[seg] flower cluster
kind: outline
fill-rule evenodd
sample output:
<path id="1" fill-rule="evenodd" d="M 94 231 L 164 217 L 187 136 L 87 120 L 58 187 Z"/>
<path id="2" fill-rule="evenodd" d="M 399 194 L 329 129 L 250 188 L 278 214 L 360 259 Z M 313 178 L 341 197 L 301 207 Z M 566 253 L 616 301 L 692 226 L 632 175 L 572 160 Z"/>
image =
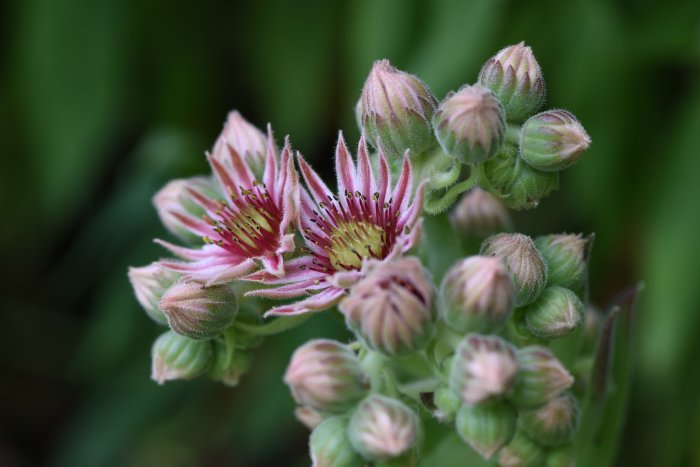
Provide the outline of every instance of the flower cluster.
<path id="1" fill-rule="evenodd" d="M 137 299 L 153 320 L 170 328 L 153 343 L 152 378 L 157 382 L 206 376 L 233 387 L 251 367 L 252 350 L 267 336 L 299 324 L 317 312 L 336 309 L 344 319 L 351 343 L 322 339 L 311 340 L 295 351 L 283 378 L 298 406 L 296 416 L 311 429 L 310 454 L 315 466 L 347 466 L 389 462 L 393 465 L 414 465 L 421 456 L 424 419 L 430 416 L 452 427 L 465 443 L 486 459 L 496 457 L 501 465 L 540 465 L 571 460 L 571 441 L 578 428 L 580 391 L 586 389 L 566 366 L 581 348 L 572 336 L 595 334 L 598 322 L 586 318 L 587 262 L 592 238 L 567 233 L 533 238 L 515 232 L 508 209 L 530 209 L 559 186 L 558 172 L 577 161 L 591 141 L 580 123 L 566 110 L 538 112 L 544 100 L 544 79 L 530 48 L 521 43 L 504 49 L 484 64 L 476 84 L 465 85 L 439 102 L 423 81 L 380 60 L 373 65 L 356 108 L 361 134 L 354 157 L 340 132 L 335 150 L 336 190 L 330 189 L 304 156 L 293 150 L 288 136 L 279 150 L 269 125 L 266 134 L 233 111 L 207 158 L 213 175 L 172 181 L 154 196 L 154 204 L 166 229 L 185 245 L 155 240 L 174 256 L 128 271 Z M 423 217 L 446 209 L 465 193 L 450 216 Z M 423 235 L 423 220 L 434 226 Z M 558 342 L 556 354 L 548 345 Z"/>

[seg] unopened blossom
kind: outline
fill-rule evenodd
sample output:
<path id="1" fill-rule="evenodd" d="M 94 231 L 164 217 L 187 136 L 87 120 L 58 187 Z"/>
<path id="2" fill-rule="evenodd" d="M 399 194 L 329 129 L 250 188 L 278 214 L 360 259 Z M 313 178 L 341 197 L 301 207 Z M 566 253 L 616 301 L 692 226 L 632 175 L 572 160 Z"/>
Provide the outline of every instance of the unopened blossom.
<path id="1" fill-rule="evenodd" d="M 249 275 L 244 279 L 277 286 L 275 288 L 250 291 L 248 295 L 276 298 L 305 297 L 298 302 L 273 308 L 266 315 L 289 315 L 324 310 L 338 303 L 346 293 L 345 288 L 361 278 L 363 265 L 369 259 L 384 260 L 406 252 L 416 244 L 420 230 L 419 215 L 422 207 L 423 190 L 421 185 L 411 197 L 412 185 L 411 165 L 405 156 L 399 178 L 393 191 L 388 161 L 380 150 L 379 157 L 379 175 L 374 176 L 364 136 L 360 140 L 356 165 L 341 135 L 336 148 L 336 168 L 338 183 L 338 195 L 334 194 L 300 154 L 298 162 L 309 191 L 301 189 L 301 230 L 306 243 L 305 255 L 285 263 L 285 274 L 280 278 L 265 270 Z"/>
<path id="2" fill-rule="evenodd" d="M 293 166 L 292 153 L 288 138 L 279 158 L 273 141 L 272 132 L 268 131 L 265 165 L 262 180 L 258 180 L 244 158 L 230 143 L 220 150 L 227 152 L 228 162 L 222 162 L 222 155 L 208 155 L 208 160 L 216 177 L 223 199 L 214 199 L 193 188 L 188 189 L 193 199 L 204 209 L 205 214 L 200 218 L 178 212 L 174 212 L 183 225 L 202 238 L 205 244 L 199 249 L 181 247 L 159 240 L 157 241 L 183 260 L 166 260 L 161 263 L 166 267 L 182 274 L 186 280 L 195 281 L 207 286 L 228 282 L 249 273 L 260 265 L 272 276 L 284 275 L 283 255 L 295 249 L 293 228 L 298 218 L 299 192 L 298 175 Z"/>

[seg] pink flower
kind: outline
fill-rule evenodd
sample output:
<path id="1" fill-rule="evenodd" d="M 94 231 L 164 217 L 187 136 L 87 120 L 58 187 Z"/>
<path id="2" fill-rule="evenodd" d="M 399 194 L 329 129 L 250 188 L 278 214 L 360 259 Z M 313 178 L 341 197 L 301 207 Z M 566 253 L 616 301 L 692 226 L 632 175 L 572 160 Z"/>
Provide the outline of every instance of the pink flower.
<path id="1" fill-rule="evenodd" d="M 419 216 L 423 202 L 423 188 L 421 184 L 411 202 L 411 166 L 405 156 L 399 179 L 392 193 L 389 166 L 383 152 L 379 154 L 379 176 L 375 179 L 364 136 L 360 139 L 356 167 L 341 134 L 336 149 L 336 169 L 338 184 L 338 196 L 334 195 L 299 153 L 298 162 L 309 191 L 301 189 L 301 228 L 307 247 L 303 249 L 306 255 L 287 262 L 284 276 L 274 276 L 265 270 L 249 275 L 243 279 L 274 285 L 274 288 L 249 291 L 247 295 L 275 298 L 292 298 L 306 296 L 300 301 L 271 309 L 265 315 L 289 315 L 324 310 L 338 303 L 345 294 L 345 288 L 361 278 L 363 264 L 367 259 L 387 260 L 408 250 L 416 243 L 420 230 Z"/>
<path id="2" fill-rule="evenodd" d="M 205 245 L 197 249 L 181 247 L 161 240 L 155 240 L 183 260 L 163 260 L 162 265 L 183 275 L 186 280 L 192 280 L 208 286 L 228 282 L 249 273 L 261 263 L 267 274 L 274 277 L 283 275 L 285 271 L 283 255 L 295 249 L 293 228 L 298 223 L 299 189 L 299 177 L 294 167 L 290 144 L 287 138 L 279 159 L 270 128 L 268 132 L 262 182 L 258 181 L 243 155 L 248 150 L 244 147 L 233 147 L 233 141 L 218 139 L 215 155 L 206 155 L 224 199 L 214 199 L 193 187 L 187 188 L 191 197 L 205 212 L 201 219 L 180 211 L 170 212 L 195 234 L 203 238 Z M 224 132 L 231 128 L 228 124 Z"/>

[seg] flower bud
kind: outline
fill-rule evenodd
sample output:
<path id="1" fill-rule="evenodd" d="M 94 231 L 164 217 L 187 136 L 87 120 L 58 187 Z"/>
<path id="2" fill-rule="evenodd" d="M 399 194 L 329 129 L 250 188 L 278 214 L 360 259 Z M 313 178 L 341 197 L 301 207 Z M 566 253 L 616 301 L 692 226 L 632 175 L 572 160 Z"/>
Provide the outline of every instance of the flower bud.
<path id="1" fill-rule="evenodd" d="M 415 156 L 432 147 L 434 141 L 430 122 L 437 102 L 427 85 L 416 77 L 393 67 L 388 60 L 380 60 L 375 62 L 362 90 L 362 126 L 369 141 L 375 148 L 380 149 L 390 158 L 401 158 L 407 149 Z"/>
<path id="2" fill-rule="evenodd" d="M 533 116 L 526 121 L 521 130 L 520 145 L 520 153 L 524 161 L 533 168 L 544 171 L 560 171 L 573 165 L 590 145 L 591 139 L 573 114 L 564 110 L 550 110 Z"/>
<path id="3" fill-rule="evenodd" d="M 518 370 L 514 349 L 511 345 L 499 337 L 474 334 L 469 334 L 461 341 L 456 350 L 450 371 L 449 380 L 450 387 L 455 394 L 459 396 L 464 403 L 474 405 L 506 395 L 511 389 L 515 381 Z"/>
<path id="4" fill-rule="evenodd" d="M 457 414 L 456 423 L 456 430 L 460 437 L 485 459 L 490 459 L 497 451 L 511 440 L 516 430 L 517 413 L 506 401 L 496 401 L 475 406 L 463 405 Z"/>
<path id="5" fill-rule="evenodd" d="M 520 414 L 520 420 L 521 426 L 524 431 L 531 439 L 544 446 L 555 446 L 560 445 L 568 441 L 572 438 L 578 427 L 579 417 L 579 409 L 578 404 L 575 398 L 569 394 L 563 394 L 547 403 L 538 409 Z"/>
<path id="6" fill-rule="evenodd" d="M 231 325 L 237 313 L 238 307 L 235 291 L 228 285 L 205 287 L 195 282 L 180 281 L 171 286 L 162 297 L 159 306 L 167 318 L 170 326 L 176 333 L 195 339 L 204 339 L 211 338 L 219 334 Z"/>
<path id="7" fill-rule="evenodd" d="M 210 367 L 214 358 L 213 349 L 211 341 L 195 340 L 180 335 L 172 331 L 168 331 L 157 338 L 152 349 L 152 367 L 151 378 L 159 384 L 172 380 L 189 380 L 204 374 Z"/>
<path id="8" fill-rule="evenodd" d="M 408 452 L 416 444 L 420 429 L 418 416 L 415 412 L 398 399 L 394 399 L 380 395 L 374 394 L 364 399 L 356 408 L 352 414 L 348 430 L 350 442 L 355 450 L 368 460 L 375 461 L 397 457 Z"/>
<path id="9" fill-rule="evenodd" d="M 481 254 L 501 258 L 513 277 L 516 291 L 515 306 L 520 307 L 533 302 L 545 288 L 547 281 L 547 265 L 531 239 L 527 236 L 522 234 L 513 234 L 501 233 L 485 239 L 481 248 Z"/>
<path id="10" fill-rule="evenodd" d="M 551 400 L 564 391 L 572 386 L 575 380 L 548 348 L 537 346 L 531 346 L 518 349 L 516 355 L 518 367 L 518 376 L 512 394 L 508 397 L 519 409 L 536 408 Z"/>
<path id="11" fill-rule="evenodd" d="M 530 47 L 522 42 L 503 49 L 485 63 L 479 74 L 479 83 L 491 89 L 504 107 L 508 121 L 521 122 L 526 119 L 540 108 L 545 98 L 545 85 L 540 68 Z"/>
<path id="12" fill-rule="evenodd" d="M 451 422 L 462 404 L 461 398 L 457 397 L 453 391 L 447 386 L 440 386 L 434 393 L 434 402 L 437 409 L 435 415 L 438 420 L 445 422 Z"/>
<path id="13" fill-rule="evenodd" d="M 356 403 L 366 395 L 368 386 L 356 355 L 346 346 L 338 342 L 325 339 L 316 339 L 308 342 L 296 350 L 293 355 L 284 377 L 284 381 L 289 387 L 296 402 L 325 413 L 342 413 L 353 407 Z"/>
<path id="14" fill-rule="evenodd" d="M 520 429 L 517 429 L 512 440 L 500 451 L 498 461 L 500 467 L 541 467 L 545 459 L 545 453 L 543 449 L 533 441 L 526 436 Z"/>
<path id="15" fill-rule="evenodd" d="M 489 193 L 479 188 L 474 188 L 462 197 L 451 216 L 452 223 L 456 230 L 466 237 L 478 238 L 482 239 L 490 235 L 501 232 L 512 230 L 512 221 L 508 210 L 500 200 Z"/>
<path id="16" fill-rule="evenodd" d="M 257 178 L 261 178 L 264 170 L 267 147 L 267 139 L 264 133 L 245 119 L 239 112 L 235 110 L 229 113 L 222 132 L 216 142 L 212 152 L 212 157 L 227 167 L 232 167 L 232 161 L 229 152 L 229 146 L 238 153 L 251 169 Z"/>
<path id="17" fill-rule="evenodd" d="M 217 200 L 220 197 L 212 179 L 205 177 L 193 177 L 186 179 L 178 179 L 170 181 L 154 196 L 152 201 L 162 223 L 169 232 L 186 242 L 197 242 L 202 240 L 183 222 L 183 218 L 201 218 L 205 213 L 204 209 L 194 200 L 190 190 L 195 190 Z"/>
<path id="18" fill-rule="evenodd" d="M 446 323 L 460 333 L 471 332 L 491 332 L 497 330 L 504 322 L 513 308 L 515 297 L 514 284 L 506 267 L 499 258 L 480 256 L 472 256 L 461 260 L 449 269 L 442 282 L 440 290 L 442 316 Z"/>
<path id="19" fill-rule="evenodd" d="M 584 238 L 580 235 L 566 234 L 539 236 L 533 241 L 548 265 L 548 284 L 575 289 L 581 286 L 585 278 L 587 268 L 586 255 L 590 242 L 590 238 Z"/>
<path id="20" fill-rule="evenodd" d="M 212 379 L 221 382 L 227 386 L 232 387 L 237 386 L 242 375 L 250 369 L 252 361 L 252 354 L 246 350 L 233 348 L 228 346 L 222 342 L 214 342 L 214 353 L 215 357 L 213 366 L 207 375 Z"/>
<path id="21" fill-rule="evenodd" d="M 157 263 L 153 263 L 143 267 L 130 267 L 128 273 L 129 279 L 137 299 L 139 303 L 146 312 L 149 317 L 158 323 L 167 325 L 167 319 L 158 306 L 162 296 L 168 288 L 178 280 L 179 276 L 178 274 L 161 266 Z"/>
<path id="22" fill-rule="evenodd" d="M 432 302 L 432 285 L 422 265 L 416 258 L 407 257 L 395 261 L 374 263 L 368 270 L 366 277 L 352 287 L 348 296 L 341 304 L 340 309 L 344 313 L 348 327 L 360 337 L 369 347 L 388 355 L 404 355 L 422 349 L 432 334 L 434 317 Z"/>
<path id="23" fill-rule="evenodd" d="M 545 467 L 576 467 L 576 463 L 575 452 L 573 444 L 569 444 L 548 450 L 547 455 L 546 453 Z"/>
<path id="24" fill-rule="evenodd" d="M 436 136 L 444 152 L 466 163 L 473 163 L 487 160 L 494 156 L 503 143 L 505 136 L 505 115 L 501 104 L 491 91 L 479 84 L 471 86 L 465 86 L 456 92 L 449 94 L 440 105 L 433 118 L 433 124 Z"/>
<path id="25" fill-rule="evenodd" d="M 536 336 L 549 340 L 566 337 L 581 324 L 583 316 L 583 304 L 576 294 L 570 290 L 559 286 L 550 286 L 531 304 L 527 308 L 525 312 L 525 320 L 528 330 Z"/>
<path id="26" fill-rule="evenodd" d="M 559 188 L 559 174 L 555 172 L 543 172 L 532 168 L 519 157 L 515 147 L 506 143 L 493 159 L 485 162 L 483 166 L 483 175 L 487 183 L 498 197 L 510 208 L 516 210 L 532 209 L 538 205 L 540 201 L 548 196 Z"/>
<path id="27" fill-rule="evenodd" d="M 316 426 L 311 434 L 309 442 L 310 453 L 313 467 L 364 467 L 365 461 L 353 449 L 349 441 L 347 433 L 348 418 L 344 416 L 333 416 L 323 421 L 317 426 Z"/>
<path id="28" fill-rule="evenodd" d="M 324 419 L 324 416 L 319 412 L 309 407 L 303 406 L 295 408 L 294 412 L 295 418 L 304 425 L 311 430 L 315 429 Z"/>

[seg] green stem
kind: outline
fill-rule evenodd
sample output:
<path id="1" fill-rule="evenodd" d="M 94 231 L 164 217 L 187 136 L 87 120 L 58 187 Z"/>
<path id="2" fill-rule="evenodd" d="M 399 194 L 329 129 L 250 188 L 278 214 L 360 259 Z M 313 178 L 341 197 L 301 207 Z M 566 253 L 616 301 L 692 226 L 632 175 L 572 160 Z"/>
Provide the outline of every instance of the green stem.
<path id="1" fill-rule="evenodd" d="M 480 178 L 474 174 L 478 173 L 474 169 L 469 178 L 453 185 L 440 197 L 436 198 L 434 194 L 428 195 L 425 205 L 425 211 L 431 214 L 436 214 L 447 210 L 454 202 L 459 195 L 467 191 L 477 185 Z"/>
<path id="2" fill-rule="evenodd" d="M 429 180 L 430 188 L 434 190 L 447 188 L 455 183 L 459 177 L 461 170 L 462 164 L 458 161 L 454 159 L 450 159 L 450 164 L 451 164 L 447 170 L 443 170 L 442 168 L 431 176 Z"/>
<path id="3" fill-rule="evenodd" d="M 505 134 L 505 141 L 512 144 L 519 145 L 520 142 L 521 126 L 518 125 L 508 124 Z"/>
<path id="4" fill-rule="evenodd" d="M 260 325 L 247 324 L 242 322 L 235 322 L 234 327 L 249 334 L 262 336 L 278 334 L 293 328 L 307 321 L 311 316 L 311 314 L 303 314 L 286 317 L 278 317 L 273 321 Z"/>

